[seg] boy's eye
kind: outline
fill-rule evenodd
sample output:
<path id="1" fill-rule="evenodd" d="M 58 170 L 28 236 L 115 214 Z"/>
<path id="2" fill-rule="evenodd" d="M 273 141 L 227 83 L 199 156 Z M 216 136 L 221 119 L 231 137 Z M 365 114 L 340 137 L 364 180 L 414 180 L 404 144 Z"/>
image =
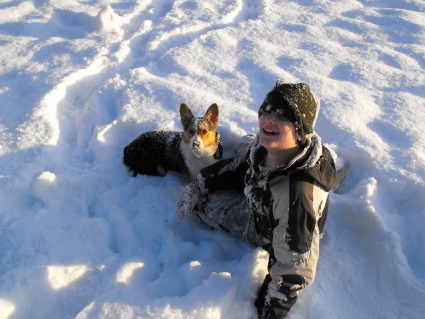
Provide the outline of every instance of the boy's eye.
<path id="1" fill-rule="evenodd" d="M 189 133 L 192 135 L 196 134 L 195 133 L 195 130 L 193 129 L 189 129 Z"/>
<path id="2" fill-rule="evenodd" d="M 278 112 L 276 114 L 279 119 L 285 121 L 290 121 L 290 120 L 287 115 L 288 114 L 283 113 L 285 114 L 282 114 Z"/>

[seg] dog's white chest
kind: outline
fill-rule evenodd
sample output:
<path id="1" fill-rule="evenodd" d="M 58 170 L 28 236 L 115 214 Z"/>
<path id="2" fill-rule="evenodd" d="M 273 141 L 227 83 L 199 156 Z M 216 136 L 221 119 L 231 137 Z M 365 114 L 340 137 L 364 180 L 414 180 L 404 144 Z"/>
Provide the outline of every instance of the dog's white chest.
<path id="1" fill-rule="evenodd" d="M 189 171 L 190 177 L 193 181 L 199 173 L 201 169 L 213 164 L 218 161 L 214 157 L 215 150 L 211 156 L 196 156 L 192 147 L 192 143 L 188 144 L 182 141 L 180 147 L 184 161 Z"/>

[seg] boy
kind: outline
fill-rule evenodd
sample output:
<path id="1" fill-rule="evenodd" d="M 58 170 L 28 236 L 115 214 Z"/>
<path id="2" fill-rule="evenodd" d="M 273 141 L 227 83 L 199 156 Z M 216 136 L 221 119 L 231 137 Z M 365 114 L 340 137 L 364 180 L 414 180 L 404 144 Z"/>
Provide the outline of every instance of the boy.
<path id="1" fill-rule="evenodd" d="M 328 193 L 335 185 L 335 165 L 329 151 L 323 146 L 320 138 L 313 130 L 318 115 L 319 105 L 307 84 L 288 84 L 278 79 L 274 88 L 267 95 L 259 110 L 259 133 L 248 143 L 237 145 L 235 157 L 217 163 L 202 170 L 195 181 L 187 186 L 181 197 L 177 207 L 177 215 L 181 218 L 193 212 L 205 223 L 243 240 L 256 247 L 263 247 L 269 254 L 268 273 L 258 294 L 255 304 L 260 319 L 284 318 L 297 299 L 298 292 L 314 281 L 319 253 L 319 240 L 326 218 L 328 206 Z"/>

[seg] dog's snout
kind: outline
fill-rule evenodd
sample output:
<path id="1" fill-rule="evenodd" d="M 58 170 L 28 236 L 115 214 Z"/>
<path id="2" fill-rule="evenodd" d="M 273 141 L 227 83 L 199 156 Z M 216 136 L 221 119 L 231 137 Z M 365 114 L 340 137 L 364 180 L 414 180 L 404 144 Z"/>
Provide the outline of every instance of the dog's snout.
<path id="1" fill-rule="evenodd" d="M 195 140 L 193 143 L 193 147 L 196 149 L 199 149 L 200 145 L 200 141 L 199 140 Z"/>

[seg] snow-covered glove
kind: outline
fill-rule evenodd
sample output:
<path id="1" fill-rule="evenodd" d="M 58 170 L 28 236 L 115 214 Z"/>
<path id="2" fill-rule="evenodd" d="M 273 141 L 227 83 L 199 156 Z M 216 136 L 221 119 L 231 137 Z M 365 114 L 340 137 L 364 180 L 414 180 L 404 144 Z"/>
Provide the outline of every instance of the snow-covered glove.
<path id="1" fill-rule="evenodd" d="M 176 214 L 179 220 L 183 219 L 183 218 L 192 213 L 194 209 L 200 200 L 201 192 L 198 181 L 196 180 L 187 185 L 185 189 L 181 195 L 176 209 Z"/>
<path id="2" fill-rule="evenodd" d="M 284 318 L 297 300 L 297 297 L 289 297 L 281 299 L 270 297 L 268 294 L 268 286 L 271 281 L 270 275 L 267 275 L 259 292 L 255 304 L 257 311 L 259 319 L 280 319 Z"/>

